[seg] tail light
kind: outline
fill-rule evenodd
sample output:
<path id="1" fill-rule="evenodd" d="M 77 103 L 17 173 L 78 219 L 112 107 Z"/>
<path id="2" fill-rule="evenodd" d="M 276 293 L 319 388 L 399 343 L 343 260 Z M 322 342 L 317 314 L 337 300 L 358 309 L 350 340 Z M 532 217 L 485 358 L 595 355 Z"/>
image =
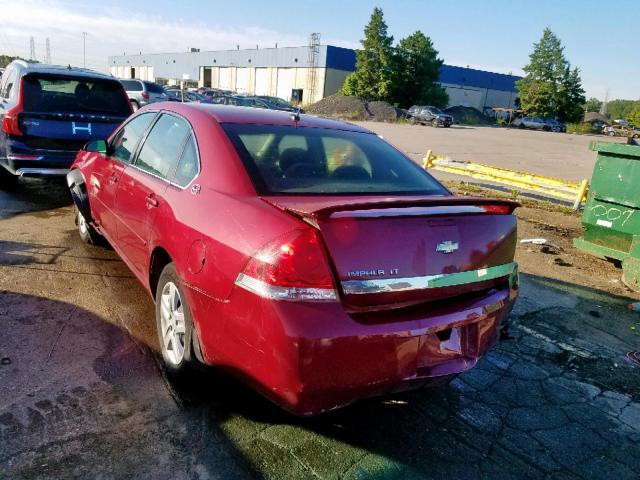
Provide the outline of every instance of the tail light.
<path id="1" fill-rule="evenodd" d="M 502 215 L 506 215 L 512 213 L 515 207 L 510 204 L 488 204 L 486 205 L 481 205 L 482 210 L 489 214 Z"/>
<path id="2" fill-rule="evenodd" d="M 141 94 L 142 98 L 146 100 L 148 100 L 150 97 L 149 93 L 143 91 Z"/>
<path id="3" fill-rule="evenodd" d="M 19 95 L 17 104 L 5 112 L 2 118 L 2 130 L 9 135 L 18 136 L 24 135 L 19 126 L 19 114 L 23 112 L 23 81 L 21 78 L 19 89 Z"/>
<path id="4" fill-rule="evenodd" d="M 300 301 L 336 301 L 338 297 L 329 267 L 315 231 L 310 229 L 292 231 L 280 238 L 264 246 L 248 261 L 245 267 L 236 280 L 237 285 L 262 297 L 277 300 Z"/>

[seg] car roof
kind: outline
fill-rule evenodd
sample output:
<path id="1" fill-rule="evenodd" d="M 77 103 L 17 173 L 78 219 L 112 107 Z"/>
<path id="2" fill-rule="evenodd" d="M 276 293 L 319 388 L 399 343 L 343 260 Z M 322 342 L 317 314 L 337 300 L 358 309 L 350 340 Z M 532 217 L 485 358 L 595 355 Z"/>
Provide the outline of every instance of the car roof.
<path id="1" fill-rule="evenodd" d="M 73 74 L 74 76 L 78 76 L 90 78 L 99 78 L 113 80 L 117 80 L 113 75 L 104 73 L 89 69 L 67 66 L 36 63 L 31 63 L 19 60 L 12 62 L 17 64 L 25 74 L 30 73 L 59 74 L 57 75 L 68 74 Z"/>
<path id="2" fill-rule="evenodd" d="M 212 117 L 216 122 L 221 123 L 268 125 L 275 125 L 308 127 L 351 131 L 365 133 L 372 133 L 371 131 L 353 124 L 322 117 L 304 114 L 299 115 L 299 121 L 295 122 L 292 118 L 293 114 L 289 112 L 250 107 L 244 107 L 215 104 L 175 104 L 175 102 L 152 103 L 152 109 L 160 109 L 174 112 L 186 116 L 192 111 L 202 112 Z"/>

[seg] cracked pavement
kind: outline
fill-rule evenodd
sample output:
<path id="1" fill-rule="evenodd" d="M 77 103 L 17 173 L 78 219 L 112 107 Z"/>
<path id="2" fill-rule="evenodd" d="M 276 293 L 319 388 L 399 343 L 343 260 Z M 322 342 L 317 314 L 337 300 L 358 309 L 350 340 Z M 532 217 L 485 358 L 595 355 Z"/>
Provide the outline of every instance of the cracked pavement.
<path id="1" fill-rule="evenodd" d="M 633 329 L 640 317 L 625 310 L 628 299 L 585 287 L 533 275 L 521 275 L 521 297 L 514 310 L 511 336 L 488 354 L 475 369 L 458 377 L 449 386 L 372 398 L 310 420 L 291 417 L 243 385 L 212 369 L 196 369 L 183 379 L 169 379 L 156 363 L 152 301 L 111 249 L 82 245 L 75 231 L 64 187 L 46 187 L 50 201 L 21 202 L 19 197 L 0 198 L 11 205 L 0 222 L 0 390 L 0 479 L 65 478 L 123 478 L 236 479 L 252 478 L 441 479 L 640 479 L 640 367 L 627 360 L 626 352 L 640 349 L 640 336 Z M 41 183 L 24 187 L 40 191 Z"/>

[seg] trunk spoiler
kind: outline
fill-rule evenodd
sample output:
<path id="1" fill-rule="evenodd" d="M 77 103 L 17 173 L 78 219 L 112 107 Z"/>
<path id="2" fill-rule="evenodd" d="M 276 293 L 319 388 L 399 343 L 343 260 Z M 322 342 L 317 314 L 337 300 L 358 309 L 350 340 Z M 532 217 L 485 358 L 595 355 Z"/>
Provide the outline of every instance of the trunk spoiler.
<path id="1" fill-rule="evenodd" d="M 264 201 L 307 221 L 327 220 L 334 214 L 347 214 L 339 216 L 350 216 L 349 212 L 368 217 L 387 216 L 448 215 L 459 213 L 493 213 L 484 207 L 498 207 L 504 210 L 505 215 L 511 213 L 521 204 L 511 200 L 474 197 L 445 196 L 447 197 L 398 197 L 379 199 L 375 198 L 346 200 L 342 197 L 328 197 L 324 199 L 314 199 L 295 197 L 261 197 Z M 368 214 L 367 211 L 383 210 L 387 211 Z"/>

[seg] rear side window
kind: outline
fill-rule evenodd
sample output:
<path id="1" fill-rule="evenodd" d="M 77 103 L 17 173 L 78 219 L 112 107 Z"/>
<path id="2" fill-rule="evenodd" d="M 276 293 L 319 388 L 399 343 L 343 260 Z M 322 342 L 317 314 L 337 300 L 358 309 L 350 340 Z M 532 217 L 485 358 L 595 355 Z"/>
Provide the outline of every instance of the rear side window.
<path id="1" fill-rule="evenodd" d="M 164 93 L 164 90 L 162 86 L 158 84 L 151 82 L 144 82 L 147 91 L 153 93 Z"/>
<path id="2" fill-rule="evenodd" d="M 112 156 L 125 163 L 130 163 L 137 144 L 155 116 L 156 112 L 150 112 L 141 114 L 137 116 L 120 128 L 111 143 Z"/>
<path id="3" fill-rule="evenodd" d="M 121 82 L 126 91 L 142 91 L 142 86 L 141 82 L 137 81 L 127 80 L 121 80 Z"/>
<path id="4" fill-rule="evenodd" d="M 141 169 L 147 172 L 165 179 L 169 178 L 170 174 L 176 166 L 179 156 L 183 150 L 185 139 L 189 132 L 189 127 L 185 120 L 172 115 L 162 114 L 149 133 L 140 151 L 137 159 L 135 165 Z"/>
<path id="5" fill-rule="evenodd" d="M 236 148 L 259 194 L 334 195 L 369 195 L 382 194 L 405 195 L 447 195 L 447 190 L 425 171 L 375 134 L 327 129 L 286 126 L 235 124 L 222 124 L 223 128 Z"/>
<path id="6" fill-rule="evenodd" d="M 185 187 L 194 179 L 198 172 L 199 168 L 199 164 L 197 146 L 193 135 L 189 135 L 182 154 L 177 166 L 173 182 L 181 187 Z"/>
<path id="7" fill-rule="evenodd" d="M 119 82 L 115 81 L 67 76 L 39 74 L 28 74 L 23 79 L 23 90 L 24 110 L 28 112 L 108 114 L 123 116 L 127 116 L 131 113 L 129 104 Z"/>

